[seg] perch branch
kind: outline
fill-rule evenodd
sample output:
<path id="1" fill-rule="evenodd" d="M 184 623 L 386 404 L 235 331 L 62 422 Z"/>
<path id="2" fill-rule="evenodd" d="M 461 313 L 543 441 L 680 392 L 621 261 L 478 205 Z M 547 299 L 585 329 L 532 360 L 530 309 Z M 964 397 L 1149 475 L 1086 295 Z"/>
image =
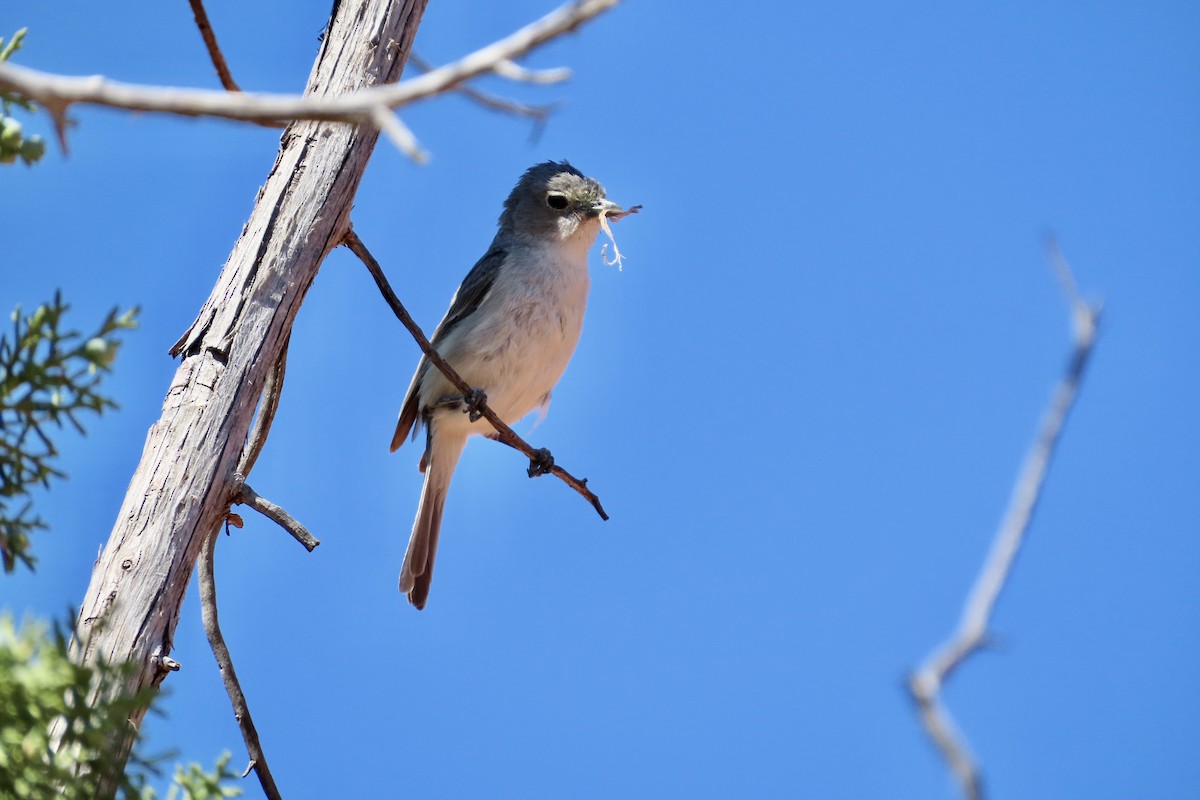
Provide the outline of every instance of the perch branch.
<path id="1" fill-rule="evenodd" d="M 980 770 L 964 738 L 941 700 L 941 689 L 952 673 L 984 645 L 995 604 L 1007 581 L 1041 495 L 1048 470 L 1065 423 L 1077 397 L 1086 366 L 1094 348 L 1101 309 L 1082 300 L 1070 270 L 1057 245 L 1050 242 L 1050 260 L 1063 289 L 1071 314 L 1074 346 L 1063 375 L 1042 418 L 1039 431 L 1017 479 L 1009 505 L 986 560 L 964 607 L 958 627 L 952 637 L 933 653 L 908 682 L 908 689 L 918 709 L 923 726 L 956 777 L 966 798 L 979 800 L 984 796 Z"/>
<path id="2" fill-rule="evenodd" d="M 282 800 L 268 765 L 246 699 L 236 675 L 230 653 L 219 627 L 214 571 L 214 558 L 215 542 L 220 533 L 220 527 L 204 538 L 199 566 L 199 587 L 203 625 L 233 707 L 235 718 L 242 733 L 251 762 L 265 795 L 272 800 Z"/>
<path id="3" fill-rule="evenodd" d="M 241 92 L 240 88 L 234 80 L 217 42 L 215 34 L 209 22 L 205 8 L 202 0 L 189 0 L 194 16 L 195 21 L 209 54 L 211 60 L 223 87 L 230 92 Z"/>
<path id="4" fill-rule="evenodd" d="M 426 356 L 466 398 L 476 398 L 479 393 L 464 380 L 436 351 L 394 293 L 380 266 L 351 227 L 347 231 L 342 241 L 364 264 L 374 279 L 385 300 L 396 316 L 410 333 Z M 604 520 L 609 519 L 598 497 L 586 487 L 587 480 L 575 477 L 553 463 L 548 450 L 533 448 L 504 423 L 484 401 L 471 402 L 472 413 L 477 413 L 488 421 L 496 431 L 495 439 L 525 454 L 531 461 L 530 476 L 546 473 L 555 475 L 587 500 Z M 549 468 L 536 468 L 547 464 Z"/>
<path id="5" fill-rule="evenodd" d="M 320 543 L 307 529 L 280 506 L 260 496 L 247 484 L 242 479 L 238 486 L 237 492 L 233 499 L 232 503 L 248 505 L 281 526 L 310 552 L 314 550 Z"/>
<path id="6" fill-rule="evenodd" d="M 444 93 L 481 74 L 496 71 L 512 73 L 511 60 L 575 28 L 617 4 L 618 0 L 578 0 L 568 3 L 505 38 L 476 51 L 459 60 L 409 80 L 369 87 L 333 97 L 170 88 L 119 83 L 100 76 L 80 77 L 51 74 L 7 63 L 0 64 L 0 88 L 43 105 L 52 118 L 61 147 L 66 151 L 67 109 L 74 104 L 93 104 L 130 110 L 200 117 L 215 117 L 247 122 L 270 122 L 305 120 L 335 122 L 382 127 L 383 115 L 395 119 L 390 111 L 413 102 Z M 398 127 L 384 130 L 396 143 Z"/>

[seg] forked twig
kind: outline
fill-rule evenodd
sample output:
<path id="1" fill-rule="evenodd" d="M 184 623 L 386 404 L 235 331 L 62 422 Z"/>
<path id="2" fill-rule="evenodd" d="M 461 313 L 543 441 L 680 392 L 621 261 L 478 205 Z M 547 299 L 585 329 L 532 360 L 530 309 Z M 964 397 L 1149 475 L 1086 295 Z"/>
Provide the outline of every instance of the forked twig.
<path id="1" fill-rule="evenodd" d="M 481 74 L 492 72 L 513 74 L 511 60 L 575 28 L 614 6 L 619 0 L 574 0 L 508 36 L 453 62 L 409 80 L 364 88 L 334 97 L 203 90 L 118 83 L 100 76 L 82 77 L 50 74 L 8 63 L 0 63 L 0 89 L 38 103 L 50 114 L 63 152 L 67 151 L 68 108 L 75 103 L 94 104 L 136 111 L 223 118 L 238 121 L 275 124 L 299 120 L 338 122 L 377 127 L 404 152 L 414 154 L 414 138 L 401 123 L 383 123 L 384 115 L 395 121 L 393 110 L 410 103 L 442 94 Z M 540 73 L 525 73 L 527 79 L 534 80 Z"/>
<path id="2" fill-rule="evenodd" d="M 1100 317 L 1100 307 L 1089 304 L 1080 295 L 1068 265 L 1055 243 L 1050 242 L 1050 260 L 1063 289 L 1071 314 L 1074 346 L 1063 375 L 1043 416 L 1039 431 L 1018 477 L 1009 505 L 986 560 L 964 607 L 958 627 L 952 637 L 934 652 L 908 682 L 908 689 L 919 711 L 924 727 L 957 779 L 966 798 L 980 800 L 984 795 L 979 767 L 966 742 L 941 700 L 941 689 L 951 674 L 984 645 L 995 604 L 1008 579 L 1043 489 L 1047 472 L 1067 418 L 1076 400 L 1086 366 L 1093 351 Z"/>
<path id="3" fill-rule="evenodd" d="M 244 777 L 253 769 L 256 774 L 268 800 L 282 800 L 269 768 L 227 645 L 220 630 L 217 606 L 214 570 L 214 556 L 215 544 L 220 532 L 219 528 L 204 538 L 199 565 L 199 582 L 202 618 L 206 634 L 220 671 L 250 758 Z M 239 470 L 234 476 L 237 489 L 232 502 L 248 505 L 279 524 L 311 552 L 319 543 L 305 527 L 279 506 L 261 497 L 245 482 L 243 474 L 252 468 L 264 444 L 277 409 L 285 373 L 289 335 L 265 383 L 260 409 L 242 456 Z M 240 528 L 242 524 L 238 516 L 231 513 L 226 520 Z"/>
<path id="4" fill-rule="evenodd" d="M 463 84 L 452 90 L 461 94 L 485 108 L 507 114 L 529 118 L 535 123 L 535 133 L 542 128 L 555 108 L 555 104 L 532 105 L 492 95 Z M 414 53 L 410 53 L 408 62 L 424 74 L 434 70 L 433 65 Z"/>

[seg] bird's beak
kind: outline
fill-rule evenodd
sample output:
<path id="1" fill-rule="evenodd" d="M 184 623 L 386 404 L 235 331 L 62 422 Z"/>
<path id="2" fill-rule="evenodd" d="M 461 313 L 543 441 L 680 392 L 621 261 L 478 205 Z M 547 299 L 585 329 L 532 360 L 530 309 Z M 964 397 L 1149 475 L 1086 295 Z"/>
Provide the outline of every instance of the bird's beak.
<path id="1" fill-rule="evenodd" d="M 623 208 L 619 204 L 607 199 L 600 199 L 590 208 L 590 214 L 595 215 L 599 215 L 603 214 L 609 217 L 618 218 L 625 213 Z"/>

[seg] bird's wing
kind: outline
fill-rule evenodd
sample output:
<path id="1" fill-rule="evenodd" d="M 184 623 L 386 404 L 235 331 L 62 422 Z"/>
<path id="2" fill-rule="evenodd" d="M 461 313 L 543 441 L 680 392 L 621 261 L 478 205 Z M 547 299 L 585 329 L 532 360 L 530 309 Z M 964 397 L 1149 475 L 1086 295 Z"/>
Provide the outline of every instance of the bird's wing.
<path id="1" fill-rule="evenodd" d="M 450 307 L 431 337 L 431 344 L 436 348 L 451 330 L 478 309 L 494 284 L 500 268 L 507 254 L 506 250 L 493 246 L 471 269 L 453 297 Z M 415 434 L 414 426 L 419 424 L 418 391 L 423 376 L 430 366 L 428 359 L 422 355 L 404 399 L 390 448 L 393 452 L 401 446 L 411 431 Z"/>

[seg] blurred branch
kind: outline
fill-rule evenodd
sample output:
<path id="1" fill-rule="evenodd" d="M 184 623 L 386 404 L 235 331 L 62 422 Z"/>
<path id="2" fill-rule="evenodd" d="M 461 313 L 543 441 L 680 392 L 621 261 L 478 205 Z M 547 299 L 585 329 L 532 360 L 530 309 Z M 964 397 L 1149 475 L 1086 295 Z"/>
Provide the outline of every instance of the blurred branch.
<path id="1" fill-rule="evenodd" d="M 229 92 L 241 92 L 240 88 L 234 80 L 217 42 L 215 34 L 209 22 L 202 0 L 189 0 L 194 16 L 197 27 L 203 39 L 211 60 L 223 87 Z"/>
<path id="2" fill-rule="evenodd" d="M 531 119 L 534 123 L 532 138 L 537 138 L 550 115 L 556 108 L 555 104 L 532 105 L 492 95 L 473 88 L 467 85 L 462 85 L 453 90 L 485 108 L 507 114 Z M 423 73 L 427 73 L 433 70 L 433 66 L 415 53 L 411 53 L 408 62 Z M 569 71 L 565 71 L 569 77 Z"/>
<path id="3" fill-rule="evenodd" d="M 214 556 L 215 542 L 220 534 L 220 527 L 204 538 L 199 566 L 199 588 L 203 625 L 233 707 L 235 718 L 241 731 L 251 760 L 250 764 L 256 773 L 265 795 L 272 800 L 281 800 L 281 796 L 268 766 L 246 699 L 236 675 L 229 650 L 220 630 L 218 615 L 214 570 Z"/>
<path id="4" fill-rule="evenodd" d="M 493 438 L 525 454 L 531 460 L 529 475 L 554 474 L 587 500 L 605 521 L 609 518 L 596 495 L 587 488 L 587 480 L 576 478 L 554 463 L 550 452 L 544 448 L 534 449 L 502 421 L 488 405 L 482 391 L 471 386 L 440 356 L 396 296 L 380 266 L 354 231 L 349 227 L 342 242 L 360 258 L 372 276 L 390 308 L 413 337 L 425 355 L 463 395 L 464 401 L 474 420 L 477 415 L 486 419 L 496 432 Z"/>
<path id="5" fill-rule="evenodd" d="M 965 605 L 958 627 L 952 637 L 933 653 L 908 682 L 908 689 L 919 711 L 923 725 L 957 779 L 966 798 L 980 800 L 984 795 L 979 767 L 941 699 L 941 689 L 951 674 L 984 645 L 995 604 L 1009 577 L 1017 554 L 1024 540 L 1044 486 L 1046 475 L 1067 418 L 1076 400 L 1084 372 L 1094 347 L 1101 309 L 1082 300 L 1068 265 L 1054 241 L 1049 246 L 1051 264 L 1062 286 L 1071 316 L 1074 346 L 1063 375 L 1042 418 L 1039 431 L 1017 479 L 1009 505 L 986 560 Z"/>
<path id="6" fill-rule="evenodd" d="M 571 77 L 571 70 L 567 68 L 559 68 L 536 70 L 523 67 L 515 62 L 508 59 L 503 59 L 498 61 L 492 69 L 494 73 L 501 77 L 511 80 L 533 84 L 551 84 L 566 81 Z"/>
<path id="7" fill-rule="evenodd" d="M 338 122 L 376 127 L 391 138 L 396 146 L 410 155 L 420 152 L 411 136 L 390 111 L 416 101 L 442 94 L 477 76 L 495 71 L 512 73 L 510 61 L 567 32 L 616 5 L 619 0 L 577 0 L 564 5 L 530 25 L 459 60 L 409 80 L 365 88 L 335 97 L 216 91 L 117 83 L 102 76 L 81 77 L 57 75 L 8 64 L 0 64 L 0 89 L 42 104 L 51 116 L 63 151 L 67 152 L 67 111 L 73 104 L 92 104 L 138 111 L 198 117 L 215 117 L 247 122 L 272 122 L 303 120 Z"/>

